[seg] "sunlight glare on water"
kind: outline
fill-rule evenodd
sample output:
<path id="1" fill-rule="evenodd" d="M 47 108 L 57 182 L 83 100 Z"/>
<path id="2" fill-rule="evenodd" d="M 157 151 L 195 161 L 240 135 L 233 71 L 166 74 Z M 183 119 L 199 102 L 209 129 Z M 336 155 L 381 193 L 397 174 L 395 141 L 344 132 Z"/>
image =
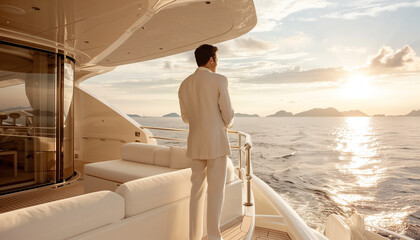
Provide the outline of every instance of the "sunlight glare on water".
<path id="1" fill-rule="evenodd" d="M 336 165 L 337 169 L 344 174 L 355 180 L 351 186 L 352 188 L 355 183 L 357 187 L 365 188 L 376 186 L 383 176 L 386 169 L 380 166 L 382 161 L 378 156 L 378 144 L 375 135 L 370 126 L 370 118 L 360 117 L 361 118 L 350 117 L 345 120 L 345 126 L 337 128 L 336 139 L 337 144 L 336 151 L 340 152 L 339 161 Z"/>
<path id="2" fill-rule="evenodd" d="M 378 184 L 386 178 L 387 170 L 385 162 L 386 158 L 380 153 L 379 147 L 381 144 L 378 140 L 374 131 L 371 126 L 371 118 L 359 117 L 361 118 L 351 117 L 345 119 L 344 124 L 336 128 L 335 135 L 336 148 L 334 150 L 340 153 L 336 164 L 336 168 L 343 176 L 340 181 L 335 181 L 334 189 L 333 200 L 339 204 L 346 208 L 357 208 L 362 206 L 367 202 L 377 202 L 378 207 L 381 205 L 380 201 L 376 196 L 376 189 Z M 403 220 L 409 215 L 405 208 L 405 210 L 388 209 L 388 211 L 377 214 L 365 214 L 365 222 L 377 226 L 386 226 L 398 224 L 402 224 Z"/>

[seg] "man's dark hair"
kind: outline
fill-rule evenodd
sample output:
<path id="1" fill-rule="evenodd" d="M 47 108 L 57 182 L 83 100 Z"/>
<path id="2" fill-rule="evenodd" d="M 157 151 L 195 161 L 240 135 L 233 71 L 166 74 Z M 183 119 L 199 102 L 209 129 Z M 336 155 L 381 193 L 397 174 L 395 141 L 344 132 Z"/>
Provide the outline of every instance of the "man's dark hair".
<path id="1" fill-rule="evenodd" d="M 202 66 L 206 65 L 210 58 L 215 58 L 218 48 L 214 46 L 206 44 L 203 44 L 196 49 L 194 53 L 195 55 L 196 62 L 199 67 Z"/>

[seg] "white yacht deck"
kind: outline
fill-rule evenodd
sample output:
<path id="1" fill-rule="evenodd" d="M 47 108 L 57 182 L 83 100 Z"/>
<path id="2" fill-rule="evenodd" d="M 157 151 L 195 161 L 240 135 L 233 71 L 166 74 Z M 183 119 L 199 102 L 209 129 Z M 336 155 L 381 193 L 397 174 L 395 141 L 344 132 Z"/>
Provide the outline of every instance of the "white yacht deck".
<path id="1" fill-rule="evenodd" d="M 58 187 L 48 186 L 22 192 L 0 196 L 0 213 L 11 211 L 22 208 L 63 199 L 84 194 L 83 183 L 83 167 L 86 162 L 80 161 L 75 161 L 75 168 L 79 175 L 77 179 L 69 184 Z M 246 216 L 235 219 L 221 228 L 224 240 L 236 240 L 245 239 L 246 236 L 251 226 L 251 218 Z M 264 240 L 274 239 L 279 240 L 290 240 L 290 238 L 286 232 L 279 231 L 260 227 L 255 227 L 252 239 L 257 240 L 259 239 Z M 202 240 L 208 240 L 205 236 Z"/>
<path id="2" fill-rule="evenodd" d="M 83 165 L 89 162 L 75 160 L 75 170 L 79 173 L 75 180 L 68 184 L 60 187 L 50 186 L 52 185 L 47 186 L 10 194 L 0 196 L 0 213 L 11 211 L 18 209 L 32 206 L 49 202 L 59 200 L 76 196 L 84 194 L 83 181 Z"/>
<path id="3" fill-rule="evenodd" d="M 41 204 L 72 197 L 84 194 L 83 187 L 83 183 L 80 179 L 75 182 L 69 185 L 56 188 L 49 186 L 44 187 L 39 189 L 28 190 L 24 192 L 20 192 L 3 196 L 0 196 L 0 213 L 2 213 L 36 205 Z"/>

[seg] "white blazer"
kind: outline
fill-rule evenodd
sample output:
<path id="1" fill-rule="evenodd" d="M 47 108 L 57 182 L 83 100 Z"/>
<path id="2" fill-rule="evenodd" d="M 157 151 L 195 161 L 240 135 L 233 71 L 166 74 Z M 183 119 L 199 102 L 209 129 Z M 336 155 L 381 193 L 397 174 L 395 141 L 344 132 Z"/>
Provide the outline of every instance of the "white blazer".
<path id="1" fill-rule="evenodd" d="M 182 119 L 185 123 L 189 123 L 189 130 L 187 150 L 187 156 L 193 159 L 214 159 L 231 154 L 229 141 L 226 130 L 232 126 L 234 115 L 234 111 L 232 108 L 228 90 L 228 81 L 226 77 L 220 74 L 214 73 L 204 67 L 198 67 L 196 71 L 182 82 L 179 89 L 178 94 Z"/>

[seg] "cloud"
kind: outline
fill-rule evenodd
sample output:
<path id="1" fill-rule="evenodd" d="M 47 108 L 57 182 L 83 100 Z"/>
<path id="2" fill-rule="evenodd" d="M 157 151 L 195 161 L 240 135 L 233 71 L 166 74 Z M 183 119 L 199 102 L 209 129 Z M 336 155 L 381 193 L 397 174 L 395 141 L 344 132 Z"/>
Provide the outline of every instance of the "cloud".
<path id="1" fill-rule="evenodd" d="M 260 32 L 272 30 L 275 26 L 280 25 L 282 20 L 290 15 L 304 10 L 318 8 L 324 8 L 329 5 L 328 1 L 324 0 L 286 0 L 282 1 L 274 0 L 260 0 L 255 2 L 256 8 L 259 21 L 253 32 Z"/>
<path id="2" fill-rule="evenodd" d="M 303 17 L 301 18 L 296 18 L 297 21 L 308 22 L 314 22 L 318 19 L 316 18 Z"/>
<path id="3" fill-rule="evenodd" d="M 272 48 L 273 44 L 270 42 L 259 39 L 254 38 L 250 36 L 247 37 L 241 38 L 239 38 L 234 40 L 234 42 L 238 48 L 239 49 L 243 50 L 260 51 L 268 50 Z"/>
<path id="4" fill-rule="evenodd" d="M 173 65 L 171 61 L 164 61 L 164 67 L 162 68 L 166 69 L 171 70 L 173 69 Z"/>
<path id="5" fill-rule="evenodd" d="M 351 8 L 329 14 L 324 16 L 325 18 L 344 19 L 350 20 L 357 19 L 361 17 L 365 17 L 367 16 L 371 17 L 375 17 L 384 12 L 395 12 L 401 8 L 405 8 L 420 7 L 420 1 L 404 2 L 398 2 L 394 3 L 389 1 L 384 2 L 372 1 L 359 1 L 355 2 L 351 2 L 350 5 L 346 5 Z"/>
<path id="6" fill-rule="evenodd" d="M 260 84 L 274 84 L 297 83 L 303 83 L 326 82 L 336 82 L 341 79 L 346 78 L 350 73 L 342 68 L 325 68 L 306 70 L 302 70 L 302 66 L 295 66 L 294 68 L 281 72 L 276 72 L 251 78 L 245 79 L 240 82 L 244 82 Z"/>
<path id="7" fill-rule="evenodd" d="M 407 45 L 399 49 L 395 50 L 388 46 L 381 47 L 376 55 L 370 56 L 368 57 L 365 65 L 361 67 L 346 68 L 342 67 L 332 68 L 322 68 L 305 70 L 300 66 L 289 67 L 282 71 L 273 72 L 266 74 L 250 76 L 239 81 L 242 83 L 269 84 L 303 83 L 314 83 L 327 82 L 334 83 L 346 78 L 355 73 L 360 73 L 371 76 L 381 76 L 395 74 L 402 74 L 420 72 L 420 58 L 416 56 L 415 51 L 409 46 Z M 351 51 L 355 51 L 351 48 L 331 48 L 335 51 Z"/>
<path id="8" fill-rule="evenodd" d="M 348 47 L 335 45 L 328 48 L 327 51 L 335 53 L 352 53 L 363 54 L 367 52 L 366 48 L 350 47 Z"/>
<path id="9" fill-rule="evenodd" d="M 296 34 L 286 38 L 280 38 L 279 41 L 281 48 L 286 49 L 291 49 L 289 48 L 295 49 L 299 49 L 311 42 L 312 38 L 308 35 L 302 32 L 301 32 L 296 33 Z"/>
<path id="10" fill-rule="evenodd" d="M 246 36 L 226 42 L 215 45 L 219 48 L 218 54 L 222 59 L 233 58 L 237 59 L 243 57 L 254 57 L 259 54 L 260 55 L 266 55 L 267 51 L 272 51 L 278 48 L 274 42 L 267 41 L 253 37 L 247 34 Z"/>
<path id="11" fill-rule="evenodd" d="M 291 58 L 299 57 L 306 54 L 302 52 L 297 52 L 302 48 L 308 45 L 312 41 L 312 37 L 302 32 L 298 32 L 293 35 L 288 36 L 283 38 L 279 37 L 274 40 L 276 41 L 268 41 L 254 37 L 249 35 L 233 40 L 216 45 L 219 49 L 218 55 L 223 59 L 233 59 L 237 60 L 241 58 L 266 59 L 269 57 L 276 58 L 281 55 Z"/>
<path id="12" fill-rule="evenodd" d="M 281 24 L 275 20 L 271 19 L 259 18 L 257 24 L 252 31 L 253 32 L 267 32 L 272 30 L 277 26 Z"/>
<path id="13" fill-rule="evenodd" d="M 411 72 L 415 72 L 420 71 L 420 58 L 416 56 L 415 52 L 410 46 L 406 45 L 400 49 L 394 51 L 391 47 L 387 46 L 382 46 L 376 55 L 368 57 L 366 71 L 372 74 L 383 74 Z"/>

